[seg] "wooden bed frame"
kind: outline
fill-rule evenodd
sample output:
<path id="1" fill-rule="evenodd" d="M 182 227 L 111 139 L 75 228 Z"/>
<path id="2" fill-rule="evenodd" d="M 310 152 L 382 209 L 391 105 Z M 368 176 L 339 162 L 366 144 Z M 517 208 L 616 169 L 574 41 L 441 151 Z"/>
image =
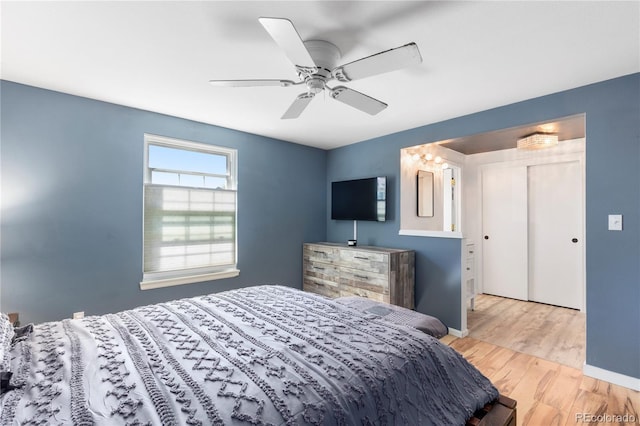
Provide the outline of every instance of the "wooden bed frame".
<path id="1" fill-rule="evenodd" d="M 467 421 L 466 426 L 516 426 L 516 409 L 517 401 L 502 395 L 500 395 L 498 399 L 491 403 L 486 405 L 475 413 L 473 417 Z"/>

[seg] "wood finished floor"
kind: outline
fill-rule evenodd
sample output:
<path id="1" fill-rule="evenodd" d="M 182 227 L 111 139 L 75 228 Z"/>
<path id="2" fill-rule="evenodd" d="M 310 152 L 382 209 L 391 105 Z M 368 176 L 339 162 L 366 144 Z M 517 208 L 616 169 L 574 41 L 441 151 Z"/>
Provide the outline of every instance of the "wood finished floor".
<path id="1" fill-rule="evenodd" d="M 469 335 L 474 338 L 579 369 L 583 367 L 586 357 L 585 345 L 586 339 L 585 327 L 586 315 L 576 310 L 482 294 L 476 297 L 475 311 L 467 310 Z"/>
<path id="2" fill-rule="evenodd" d="M 562 343 L 563 334 L 554 325 L 546 322 L 567 321 L 561 308 L 542 306 L 551 309 L 544 315 L 539 312 L 529 312 L 542 307 L 520 305 L 527 302 L 514 303 L 494 300 L 492 295 L 476 299 L 476 310 L 477 320 L 469 321 L 470 335 L 464 338 L 456 338 L 449 335 L 441 339 L 459 352 L 491 380 L 501 393 L 518 401 L 517 424 L 525 426 L 543 426 L 589 424 L 609 425 L 613 424 L 640 425 L 640 392 L 639 392 L 582 375 L 582 364 L 584 360 L 584 342 L 581 356 L 577 354 L 574 341 L 584 341 L 584 336 Z M 483 310 L 489 306 L 500 307 L 502 314 L 510 318 L 520 318 L 525 324 L 513 325 L 511 320 L 492 323 L 489 317 L 499 313 L 483 314 Z M 602 417 L 602 422 L 588 422 L 578 416 L 587 415 L 595 416 L 626 416 L 633 421 L 625 422 L 618 418 Z M 542 323 L 544 328 L 534 332 L 532 319 Z M 566 348 L 569 355 L 561 356 L 553 352 L 561 352 L 557 348 Z M 571 366 L 580 356 L 582 360 L 579 367 Z M 531 334 L 532 342 L 526 342 L 526 333 Z M 489 337 L 493 342 L 482 340 Z M 545 336 L 556 333 L 552 338 Z"/>

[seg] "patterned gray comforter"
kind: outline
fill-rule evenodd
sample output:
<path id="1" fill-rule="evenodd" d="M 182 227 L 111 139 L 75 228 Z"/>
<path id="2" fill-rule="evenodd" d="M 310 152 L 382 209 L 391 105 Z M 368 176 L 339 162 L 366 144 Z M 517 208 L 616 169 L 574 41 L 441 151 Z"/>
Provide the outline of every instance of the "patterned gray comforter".
<path id="1" fill-rule="evenodd" d="M 385 321 L 316 295 L 281 286 L 259 286 L 138 308 L 120 313 L 36 325 L 31 335 L 11 346 L 11 385 L 18 387 L 3 394 L 0 401 L 0 423 L 5 424 L 241 425 L 245 424 L 284 425 L 314 424 L 331 425 L 462 425 L 476 410 L 497 397 L 499 393 L 486 378 L 452 349 L 418 330 Z"/>

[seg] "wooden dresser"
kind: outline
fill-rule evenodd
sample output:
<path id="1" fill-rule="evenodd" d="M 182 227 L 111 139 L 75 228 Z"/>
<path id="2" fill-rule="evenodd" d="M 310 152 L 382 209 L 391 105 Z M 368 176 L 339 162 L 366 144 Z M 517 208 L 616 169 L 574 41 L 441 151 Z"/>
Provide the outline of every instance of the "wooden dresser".
<path id="1" fill-rule="evenodd" d="M 368 246 L 360 246 L 352 247 L 337 243 L 305 243 L 303 249 L 303 290 L 334 297 L 356 295 L 401 306 L 410 309 L 414 309 L 415 251 Z"/>

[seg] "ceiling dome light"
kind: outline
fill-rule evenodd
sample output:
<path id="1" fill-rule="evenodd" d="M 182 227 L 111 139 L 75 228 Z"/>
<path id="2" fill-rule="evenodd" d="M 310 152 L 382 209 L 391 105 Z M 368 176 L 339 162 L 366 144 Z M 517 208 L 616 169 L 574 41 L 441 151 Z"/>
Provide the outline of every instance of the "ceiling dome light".
<path id="1" fill-rule="evenodd" d="M 542 149 L 552 147 L 558 145 L 558 138 L 557 134 L 539 133 L 535 133 L 520 139 L 517 142 L 517 149 L 533 150 Z"/>

